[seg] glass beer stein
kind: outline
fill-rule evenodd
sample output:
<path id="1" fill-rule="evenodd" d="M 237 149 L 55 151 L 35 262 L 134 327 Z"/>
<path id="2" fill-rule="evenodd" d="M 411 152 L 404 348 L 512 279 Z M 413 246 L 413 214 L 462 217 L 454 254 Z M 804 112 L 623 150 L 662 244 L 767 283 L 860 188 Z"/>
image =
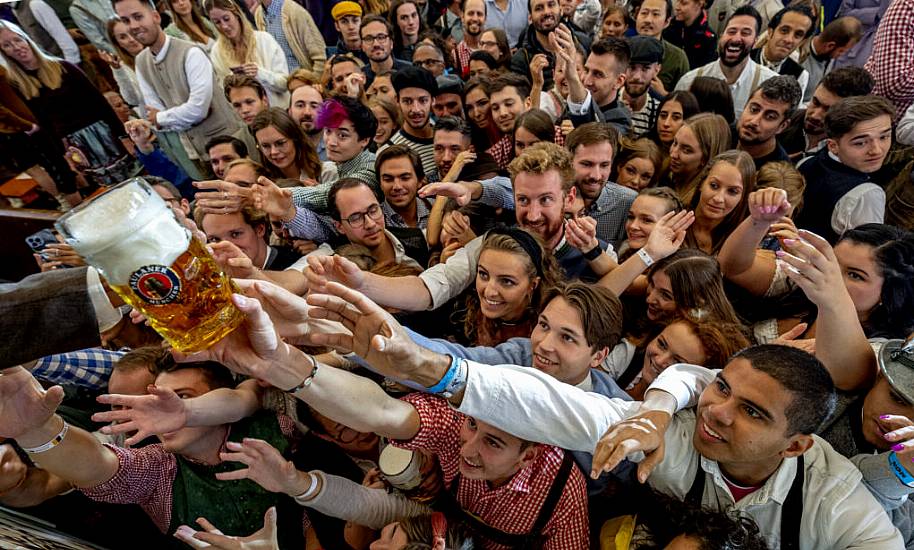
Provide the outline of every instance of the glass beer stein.
<path id="1" fill-rule="evenodd" d="M 110 286 L 130 305 L 145 315 L 151 326 L 177 350 L 190 353 L 204 350 L 224 337 L 242 323 L 243 315 L 230 300 L 235 289 L 228 276 L 221 271 L 202 243 L 192 237 L 190 232 L 178 222 L 169 206 L 142 178 L 132 178 L 117 185 L 98 197 L 75 208 L 59 219 L 55 225 L 69 245 L 104 276 Z"/>

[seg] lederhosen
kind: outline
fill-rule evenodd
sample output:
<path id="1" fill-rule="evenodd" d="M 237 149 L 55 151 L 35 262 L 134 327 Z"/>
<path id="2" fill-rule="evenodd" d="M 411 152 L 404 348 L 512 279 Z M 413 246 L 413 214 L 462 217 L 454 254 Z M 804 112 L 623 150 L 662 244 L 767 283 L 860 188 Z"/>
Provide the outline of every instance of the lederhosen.
<path id="1" fill-rule="evenodd" d="M 464 509 L 457 499 L 457 492 L 461 477 L 459 473 L 453 480 L 448 490 L 442 492 L 434 507 L 449 517 L 461 520 L 473 535 L 492 543 L 520 550 L 535 550 L 543 548 L 546 541 L 542 534 L 543 530 L 555 511 L 556 505 L 561 497 L 574 463 L 571 453 L 565 451 L 563 459 L 556 476 L 531 530 L 526 534 L 507 533 L 486 523 L 483 519 Z"/>
<path id="2" fill-rule="evenodd" d="M 803 492 L 805 475 L 804 458 L 801 454 L 797 457 L 796 468 L 796 473 L 782 508 L 780 536 L 780 549 L 785 550 L 799 550 L 799 534 L 803 508 Z M 699 465 L 694 481 L 685 498 L 686 503 L 701 506 L 705 482 L 705 472 Z"/>

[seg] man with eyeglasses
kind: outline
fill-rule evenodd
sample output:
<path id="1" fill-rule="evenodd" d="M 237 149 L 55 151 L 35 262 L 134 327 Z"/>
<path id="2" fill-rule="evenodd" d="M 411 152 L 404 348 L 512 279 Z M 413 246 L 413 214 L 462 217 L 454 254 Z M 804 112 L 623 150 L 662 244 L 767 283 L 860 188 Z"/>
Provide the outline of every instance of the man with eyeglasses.
<path id="1" fill-rule="evenodd" d="M 426 69 L 436 77 L 443 75 L 445 71 L 446 66 L 444 54 L 435 44 L 427 43 L 420 43 L 415 49 L 412 60 L 414 65 Z"/>
<path id="2" fill-rule="evenodd" d="M 393 57 L 392 53 L 393 45 L 391 37 L 393 33 L 392 27 L 388 21 L 379 15 L 371 14 L 362 19 L 360 32 L 362 52 L 368 57 L 369 63 L 362 69 L 366 76 L 366 83 L 370 84 L 373 80 L 375 74 L 387 71 L 398 71 L 411 65 L 407 62 Z"/>

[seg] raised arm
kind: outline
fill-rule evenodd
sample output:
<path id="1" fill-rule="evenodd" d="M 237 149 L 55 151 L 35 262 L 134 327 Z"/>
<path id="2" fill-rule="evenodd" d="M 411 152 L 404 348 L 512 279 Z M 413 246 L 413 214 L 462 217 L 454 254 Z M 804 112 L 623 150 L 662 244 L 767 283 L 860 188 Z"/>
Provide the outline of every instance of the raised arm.
<path id="1" fill-rule="evenodd" d="M 733 232 L 726 240 L 718 256 L 723 276 L 757 296 L 762 296 L 769 290 L 776 268 L 774 254 L 757 248 L 774 224 L 786 216 L 791 208 L 784 190 L 772 188 L 764 188 L 751 193 L 748 199 L 750 214 Z"/>
<path id="2" fill-rule="evenodd" d="M 829 371 L 837 388 L 846 391 L 853 391 L 870 387 L 877 373 L 875 356 L 861 325 L 854 303 L 846 288 L 840 266 L 832 248 L 826 240 L 810 232 L 803 230 L 799 234 L 804 241 L 784 241 L 788 254 L 779 250 L 778 256 L 788 264 L 787 276 L 797 284 L 818 308 L 816 323 L 816 356 Z"/>
<path id="3" fill-rule="evenodd" d="M 0 372 L 0 436 L 14 439 L 35 460 L 40 462 L 43 469 L 64 479 L 79 487 L 95 487 L 111 479 L 117 472 L 119 466 L 116 456 L 89 433 L 79 428 L 69 425 L 55 412 L 63 397 L 63 391 L 58 385 L 45 392 L 28 371 L 17 367 Z"/>

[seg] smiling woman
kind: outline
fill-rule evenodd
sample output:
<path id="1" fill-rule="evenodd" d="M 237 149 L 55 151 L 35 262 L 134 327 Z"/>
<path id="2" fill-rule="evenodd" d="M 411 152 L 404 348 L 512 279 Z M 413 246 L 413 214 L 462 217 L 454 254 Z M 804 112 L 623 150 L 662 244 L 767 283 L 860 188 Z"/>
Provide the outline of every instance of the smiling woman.
<path id="1" fill-rule="evenodd" d="M 480 253 L 474 289 L 468 292 L 464 310 L 458 312 L 458 318 L 462 316 L 465 340 L 471 345 L 494 346 L 512 337 L 529 335 L 536 322 L 543 295 L 561 279 L 557 264 L 551 253 L 546 252 L 537 238 L 524 230 L 514 228 L 492 230 L 485 238 Z"/>
<path id="2" fill-rule="evenodd" d="M 320 181 L 321 173 L 321 163 L 314 148 L 306 139 L 299 125 L 283 110 L 275 106 L 258 114 L 250 126 L 250 130 L 254 135 L 261 153 L 264 165 L 272 177 L 292 179 L 303 181 L 309 180 Z"/>

